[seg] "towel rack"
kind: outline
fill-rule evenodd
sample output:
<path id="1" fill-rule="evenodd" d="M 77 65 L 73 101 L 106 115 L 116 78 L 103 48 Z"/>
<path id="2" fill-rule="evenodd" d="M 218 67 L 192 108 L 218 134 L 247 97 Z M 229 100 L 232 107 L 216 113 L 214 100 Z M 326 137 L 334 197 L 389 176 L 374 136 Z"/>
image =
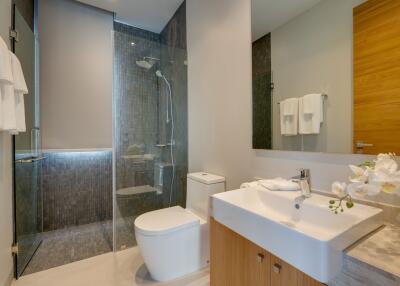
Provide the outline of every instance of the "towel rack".
<path id="1" fill-rule="evenodd" d="M 324 100 L 328 98 L 328 95 L 326 94 L 322 94 L 322 96 Z M 277 102 L 277 104 L 280 104 L 282 102 Z"/>

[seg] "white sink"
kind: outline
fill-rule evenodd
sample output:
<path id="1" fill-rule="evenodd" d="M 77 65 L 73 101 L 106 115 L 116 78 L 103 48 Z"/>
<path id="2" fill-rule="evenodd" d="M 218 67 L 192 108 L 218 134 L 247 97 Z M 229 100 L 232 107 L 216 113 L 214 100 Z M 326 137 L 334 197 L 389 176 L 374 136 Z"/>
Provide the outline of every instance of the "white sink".
<path id="1" fill-rule="evenodd" d="M 382 210 L 364 205 L 357 204 L 351 209 L 345 209 L 344 213 L 335 214 L 330 211 L 328 207 L 331 198 L 316 194 L 302 202 L 299 209 L 295 209 L 295 198 L 299 196 L 301 192 L 271 191 L 261 187 L 254 187 L 217 194 L 213 196 L 213 216 L 220 223 L 226 226 L 317 280 L 323 283 L 328 283 L 341 271 L 343 250 L 370 232 L 380 227 L 383 223 Z"/>

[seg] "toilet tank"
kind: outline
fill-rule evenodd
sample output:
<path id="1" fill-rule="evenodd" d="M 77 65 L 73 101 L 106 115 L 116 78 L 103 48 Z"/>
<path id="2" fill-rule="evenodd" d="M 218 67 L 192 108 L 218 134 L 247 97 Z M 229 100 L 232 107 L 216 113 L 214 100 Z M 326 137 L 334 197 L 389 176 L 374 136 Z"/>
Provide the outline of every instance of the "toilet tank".
<path id="1" fill-rule="evenodd" d="M 221 176 L 216 175 L 204 172 L 199 172 L 195 173 L 191 173 L 187 175 L 187 193 L 186 208 L 207 221 L 209 214 L 209 208 L 210 196 L 215 194 L 220 193 L 225 191 L 225 178 Z"/>

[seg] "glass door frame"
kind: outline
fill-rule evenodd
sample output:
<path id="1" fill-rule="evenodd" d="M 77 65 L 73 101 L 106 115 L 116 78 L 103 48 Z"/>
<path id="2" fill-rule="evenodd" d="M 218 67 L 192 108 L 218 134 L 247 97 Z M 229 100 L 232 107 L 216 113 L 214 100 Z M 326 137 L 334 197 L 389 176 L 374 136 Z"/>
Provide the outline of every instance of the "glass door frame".
<path id="1" fill-rule="evenodd" d="M 18 266 L 18 243 L 17 220 L 17 212 L 16 171 L 16 135 L 11 136 L 12 144 L 12 197 L 13 241 L 12 249 L 14 269 L 14 278 L 18 279 L 25 269 L 40 246 L 42 242 L 41 240 L 37 243 L 36 247 L 33 251 L 22 271 L 19 271 Z M 40 108 L 38 96 L 39 94 L 39 60 L 38 25 L 38 0 L 33 0 L 34 10 L 34 26 L 33 30 L 34 44 L 34 66 L 35 98 L 34 102 L 36 111 L 40 113 Z M 14 0 L 12 2 L 10 35 L 11 51 L 15 54 L 16 48 L 17 38 L 11 36 L 11 32 L 16 30 L 16 15 L 17 7 Z M 40 148 L 40 138 L 38 142 L 35 143 L 35 150 L 30 150 L 29 158 L 37 159 L 38 153 L 37 152 Z M 40 120 L 39 116 L 35 116 L 34 128 L 32 129 L 39 130 L 36 126 L 40 126 Z M 39 138 L 39 137 L 35 133 L 35 138 Z M 30 164 L 35 164 L 34 161 Z"/>

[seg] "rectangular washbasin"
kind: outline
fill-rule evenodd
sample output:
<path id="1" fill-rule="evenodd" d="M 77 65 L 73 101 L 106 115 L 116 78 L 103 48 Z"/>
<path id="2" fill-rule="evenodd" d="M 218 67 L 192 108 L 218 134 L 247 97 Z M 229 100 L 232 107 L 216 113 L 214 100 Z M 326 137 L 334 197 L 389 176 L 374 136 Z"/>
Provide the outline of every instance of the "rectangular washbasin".
<path id="1" fill-rule="evenodd" d="M 213 215 L 216 220 L 256 244 L 322 283 L 327 283 L 340 273 L 343 257 L 343 250 L 367 234 L 380 227 L 383 223 L 382 209 L 357 204 L 351 209 L 346 208 L 343 213 L 335 214 L 328 208 L 331 198 L 316 194 L 296 205 L 296 198 L 300 196 L 300 192 L 276 191 L 271 191 L 260 186 L 221 193 L 213 196 Z"/>

